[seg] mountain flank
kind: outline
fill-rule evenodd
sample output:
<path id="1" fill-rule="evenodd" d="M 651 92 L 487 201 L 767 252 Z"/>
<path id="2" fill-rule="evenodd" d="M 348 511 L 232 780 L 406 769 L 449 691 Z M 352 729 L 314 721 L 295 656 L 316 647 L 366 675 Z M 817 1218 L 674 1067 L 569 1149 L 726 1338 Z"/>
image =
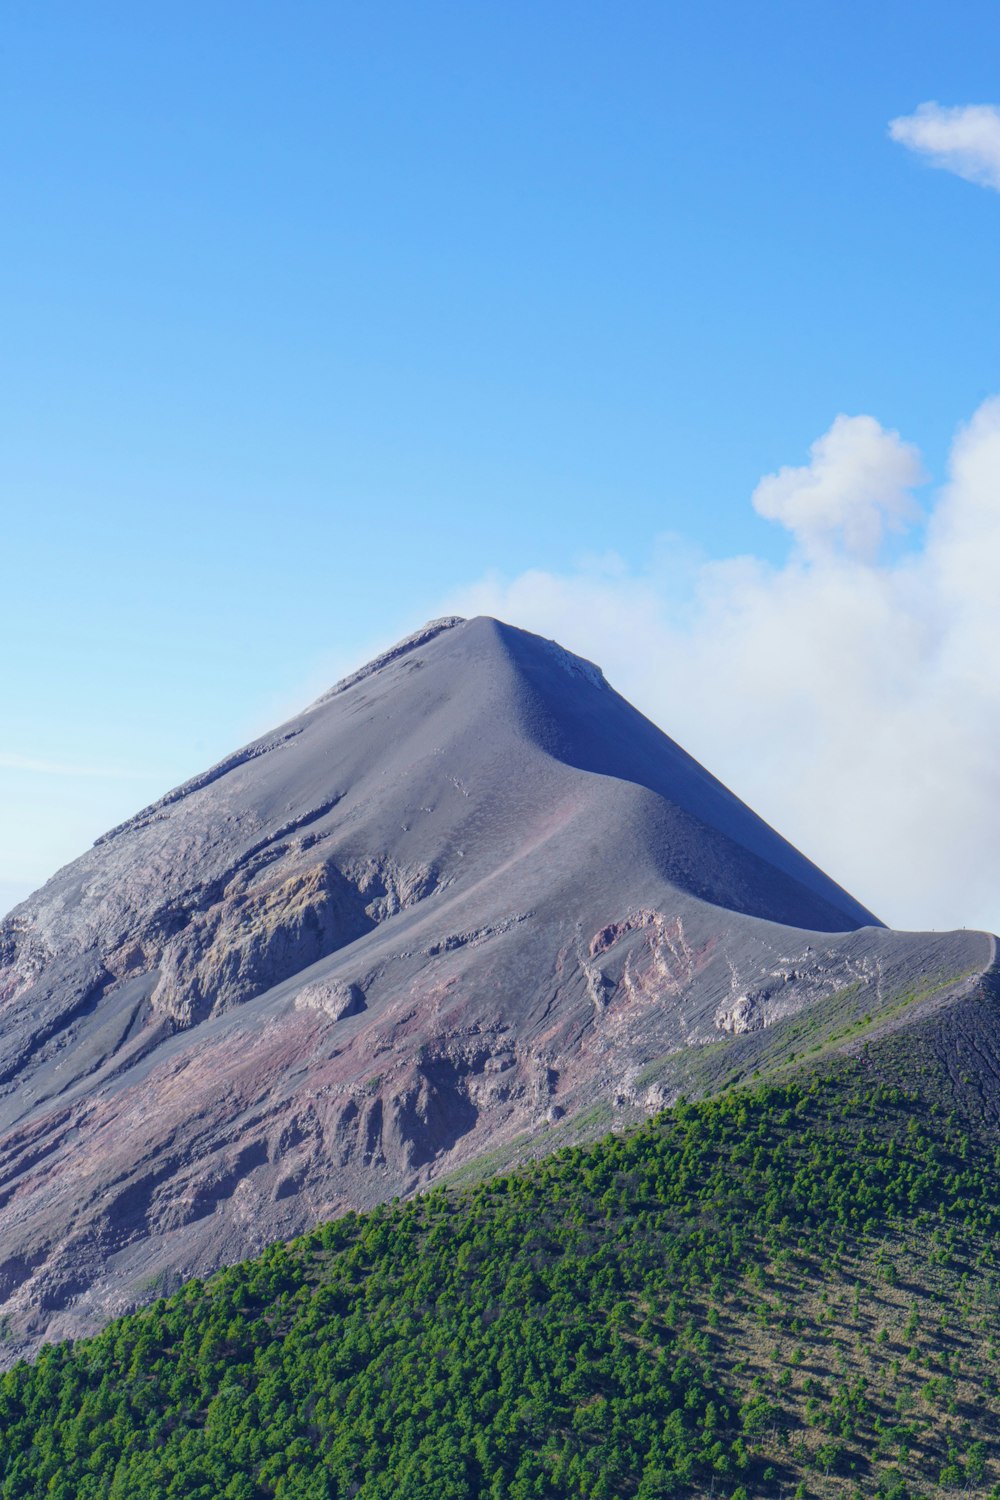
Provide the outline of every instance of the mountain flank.
<path id="1" fill-rule="evenodd" d="M 985 1500 L 1000 1496 L 996 1130 L 976 1108 L 970 1074 L 953 1075 L 954 1047 L 942 1044 L 940 1010 L 904 1032 L 870 1032 L 854 1052 L 774 1070 L 770 1079 L 694 1104 L 682 1102 L 653 1121 L 459 1191 L 443 1189 L 340 1219 L 182 1291 L 76 1345 L 51 1346 L 0 1379 L 0 1493 L 5 1499 L 154 1500 L 608 1500 L 612 1497 L 834 1500 L 925 1500 L 954 1493 Z M 966 1038 L 995 1029 L 995 997 L 982 993 L 960 1001 Z"/>
<path id="2" fill-rule="evenodd" d="M 696 1095 L 938 1015 L 959 1016 L 995 968 L 994 939 L 976 932 L 909 934 L 890 931 L 613 691 L 597 668 L 552 643 L 489 618 L 435 621 L 333 688 L 304 712 L 111 831 L 0 924 L 0 1285 L 9 1359 L 41 1340 L 91 1332 L 113 1315 L 322 1222 L 499 1161 L 517 1161 L 650 1115 L 683 1094 Z"/>

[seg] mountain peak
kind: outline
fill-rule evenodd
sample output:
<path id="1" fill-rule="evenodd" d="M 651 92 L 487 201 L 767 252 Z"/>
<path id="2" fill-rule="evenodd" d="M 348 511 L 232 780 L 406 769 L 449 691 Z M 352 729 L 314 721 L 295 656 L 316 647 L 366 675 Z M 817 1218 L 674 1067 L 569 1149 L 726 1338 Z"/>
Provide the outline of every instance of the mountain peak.
<path id="1" fill-rule="evenodd" d="M 310 705 L 310 710 L 316 708 L 392 663 L 431 641 L 444 632 L 466 623 L 462 616 L 446 616 L 430 621 L 337 682 Z"/>
<path id="2" fill-rule="evenodd" d="M 428 644 L 442 634 L 466 626 L 469 647 L 472 652 L 484 649 L 488 640 L 495 635 L 511 634 L 530 639 L 536 648 L 544 651 L 568 673 L 587 681 L 593 686 L 606 688 L 608 684 L 600 667 L 562 647 L 557 641 L 533 635 L 490 616 L 477 616 L 469 618 L 453 615 L 431 620 L 337 682 L 308 707 L 311 711 Z"/>
<path id="3" fill-rule="evenodd" d="M 994 950 L 980 934 L 893 934 L 608 685 L 598 668 L 542 637 L 483 616 L 434 620 L 350 675 L 306 710 L 136 815 L 49 881 L 0 926 L 0 1192 L 18 1200 L 0 1226 L 0 1301 L 21 1346 L 87 1329 L 178 1274 L 200 1274 L 341 1211 L 407 1192 L 488 1150 L 543 1138 L 556 1119 L 565 1139 L 599 1106 L 609 1119 L 638 1117 L 735 1056 L 760 1056 L 777 1021 L 849 994 L 868 1011 L 930 974 L 947 977 L 987 966 Z"/>

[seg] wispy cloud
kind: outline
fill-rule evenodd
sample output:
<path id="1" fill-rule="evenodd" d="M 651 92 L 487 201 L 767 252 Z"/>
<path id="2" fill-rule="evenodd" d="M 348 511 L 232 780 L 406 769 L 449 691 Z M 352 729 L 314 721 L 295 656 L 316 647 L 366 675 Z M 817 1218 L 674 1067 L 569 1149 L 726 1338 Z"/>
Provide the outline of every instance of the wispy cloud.
<path id="1" fill-rule="evenodd" d="M 1000 397 L 985 403 L 954 439 L 949 480 L 933 497 L 926 523 L 905 548 L 879 548 L 890 529 L 904 528 L 915 517 L 912 489 L 923 477 L 918 452 L 871 417 L 840 417 L 813 446 L 809 464 L 762 479 L 753 503 L 790 532 L 789 559 L 780 567 L 750 556 L 700 561 L 681 545 L 664 538 L 654 564 L 636 573 L 614 558 L 565 573 L 532 572 L 508 579 L 488 576 L 444 603 L 461 614 L 488 612 L 556 638 L 604 666 L 608 679 L 811 857 L 886 920 L 909 927 L 1000 926 L 1000 662 Z"/>
<path id="2" fill-rule="evenodd" d="M 39 775 L 72 778 L 84 778 L 93 777 L 114 780 L 124 779 L 133 780 L 145 780 L 146 773 L 134 770 L 102 766 L 85 766 L 54 761 L 17 754 L 0 752 L 0 769 Z"/>
<path id="3" fill-rule="evenodd" d="M 912 115 L 898 117 L 890 122 L 889 131 L 894 140 L 927 157 L 932 165 L 952 172 L 969 181 L 1000 191 L 1000 106 L 984 104 L 946 107 L 932 101 L 921 104 Z"/>

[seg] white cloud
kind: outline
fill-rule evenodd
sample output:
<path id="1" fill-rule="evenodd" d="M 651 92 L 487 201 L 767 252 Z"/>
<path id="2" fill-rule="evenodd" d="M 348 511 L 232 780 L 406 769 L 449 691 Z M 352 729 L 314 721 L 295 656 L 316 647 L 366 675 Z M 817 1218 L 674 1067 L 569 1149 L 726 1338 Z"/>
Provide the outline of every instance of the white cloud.
<path id="1" fill-rule="evenodd" d="M 1000 926 L 1000 587 L 1000 398 L 986 403 L 955 439 L 949 481 L 937 494 L 917 549 L 889 558 L 877 550 L 887 530 L 906 521 L 921 472 L 917 452 L 871 418 L 840 418 L 813 447 L 810 466 L 768 477 L 754 493 L 756 507 L 789 528 L 795 543 L 782 567 L 750 557 L 700 561 L 684 550 L 669 572 L 673 546 L 667 541 L 655 566 L 639 574 L 593 561 L 569 574 L 530 572 L 511 579 L 487 577 L 446 602 L 459 613 L 492 613 L 552 637 L 601 664 L 612 683 L 825 869 L 887 921 L 907 927 Z"/>
<path id="2" fill-rule="evenodd" d="M 969 181 L 1000 191 L 1000 105 L 975 105 L 944 107 L 932 101 L 920 105 L 914 114 L 897 118 L 890 122 L 889 131 L 894 140 L 927 157 L 934 166 L 948 170 Z"/>
<path id="3" fill-rule="evenodd" d="M 868 559 L 877 555 L 887 531 L 900 531 L 919 514 L 910 492 L 926 479 L 917 449 L 902 441 L 898 433 L 885 431 L 873 417 L 839 415 L 827 433 L 810 446 L 811 461 L 807 467 L 785 467 L 761 480 L 751 498 L 758 513 L 787 527 L 810 555 L 840 546 L 850 556 Z"/>

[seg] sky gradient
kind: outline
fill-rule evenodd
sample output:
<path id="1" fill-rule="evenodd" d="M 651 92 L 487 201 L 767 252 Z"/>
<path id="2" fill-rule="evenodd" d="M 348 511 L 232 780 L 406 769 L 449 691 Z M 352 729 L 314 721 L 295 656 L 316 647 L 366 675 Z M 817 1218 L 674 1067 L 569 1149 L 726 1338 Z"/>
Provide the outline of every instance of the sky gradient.
<path id="1" fill-rule="evenodd" d="M 990 177 L 992 116 L 917 115 L 930 100 L 952 110 L 996 102 L 1000 14 L 993 4 L 525 4 L 69 5 L 8 7 L 0 56 L 4 228 L 0 272 L 0 480 L 4 686 L 0 743 L 0 908 L 19 898 L 111 824 L 296 708 L 372 652 L 448 607 L 492 608 L 597 657 L 613 681 L 863 901 L 899 925 L 1000 925 L 1000 800 L 985 738 L 1000 728 L 1000 690 L 985 581 L 974 629 L 943 571 L 947 471 L 956 434 L 1000 387 L 1000 198 Z M 830 487 L 758 486 L 784 469 L 808 469 L 839 416 L 870 418 L 875 468 L 837 448 Z M 964 488 L 965 546 L 1000 572 L 997 533 L 980 521 L 1000 483 L 984 437 L 986 477 Z M 853 715 L 852 754 L 829 755 L 831 702 Z M 852 543 L 859 515 L 880 533 L 864 557 Z M 737 641 L 757 652 L 732 681 Z"/>

